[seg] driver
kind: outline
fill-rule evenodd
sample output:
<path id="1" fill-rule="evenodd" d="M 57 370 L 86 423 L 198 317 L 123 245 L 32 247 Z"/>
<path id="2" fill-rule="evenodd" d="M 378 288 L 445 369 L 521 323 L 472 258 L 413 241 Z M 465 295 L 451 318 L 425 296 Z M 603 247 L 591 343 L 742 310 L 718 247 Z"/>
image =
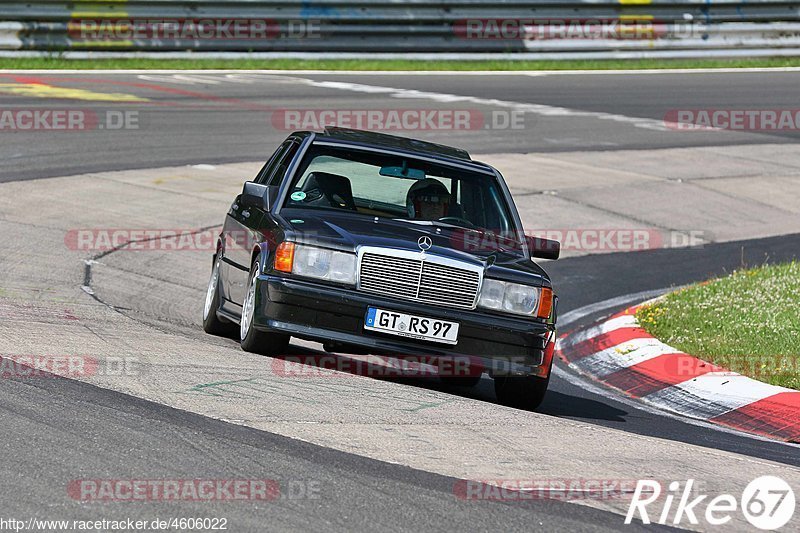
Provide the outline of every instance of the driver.
<path id="1" fill-rule="evenodd" d="M 424 220 L 437 220 L 446 216 L 450 200 L 450 194 L 445 186 L 438 180 L 431 178 L 427 178 L 414 183 L 407 192 L 406 205 L 409 219 Z"/>

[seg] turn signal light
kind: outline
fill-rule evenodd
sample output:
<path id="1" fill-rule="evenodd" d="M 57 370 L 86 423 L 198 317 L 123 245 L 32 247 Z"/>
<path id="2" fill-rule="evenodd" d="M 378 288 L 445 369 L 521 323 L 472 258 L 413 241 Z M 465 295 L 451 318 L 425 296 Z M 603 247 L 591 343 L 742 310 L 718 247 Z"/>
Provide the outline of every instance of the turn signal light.
<path id="1" fill-rule="evenodd" d="M 283 241 L 277 248 L 274 263 L 274 270 L 291 274 L 293 266 L 295 249 L 295 243 Z"/>
<path id="2" fill-rule="evenodd" d="M 553 296 L 552 289 L 545 287 L 541 289 L 541 293 L 539 305 L 537 313 L 538 318 L 546 319 L 550 316 L 552 308 L 553 300 Z"/>

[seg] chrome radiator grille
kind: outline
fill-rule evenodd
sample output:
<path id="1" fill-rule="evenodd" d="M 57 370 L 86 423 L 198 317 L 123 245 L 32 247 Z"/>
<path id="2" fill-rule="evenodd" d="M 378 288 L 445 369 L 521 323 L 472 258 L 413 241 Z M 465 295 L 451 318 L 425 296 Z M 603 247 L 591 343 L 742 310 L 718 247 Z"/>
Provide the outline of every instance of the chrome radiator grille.
<path id="1" fill-rule="evenodd" d="M 475 307 L 481 276 L 477 267 L 461 268 L 440 262 L 434 257 L 428 256 L 423 259 L 392 256 L 368 252 L 362 255 L 360 264 L 359 289 L 392 297 L 457 308 L 470 309 Z"/>

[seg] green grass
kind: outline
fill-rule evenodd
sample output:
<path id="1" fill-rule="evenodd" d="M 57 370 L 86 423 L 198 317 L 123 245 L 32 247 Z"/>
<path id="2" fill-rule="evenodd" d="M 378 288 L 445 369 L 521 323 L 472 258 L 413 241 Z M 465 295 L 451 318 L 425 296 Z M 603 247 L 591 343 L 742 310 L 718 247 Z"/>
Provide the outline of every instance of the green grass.
<path id="1" fill-rule="evenodd" d="M 800 390 L 800 261 L 784 264 L 739 270 L 726 277 L 695 285 L 667 295 L 663 300 L 638 310 L 637 318 L 646 331 L 679 350 L 745 375 L 773 384 Z"/>
<path id="2" fill-rule="evenodd" d="M 626 69 L 705 68 L 782 67 L 800 66 L 800 58 L 774 58 L 723 60 L 619 60 L 523 61 L 505 60 L 461 61 L 382 60 L 319 60 L 273 59 L 266 60 L 250 59 L 225 60 L 203 59 L 151 59 L 139 58 L 82 60 L 65 59 L 53 54 L 53 57 L 31 58 L 0 58 L 0 69 L 163 69 L 167 70 L 212 69 L 335 70 L 415 70 L 438 71 L 506 70 L 587 70 Z"/>

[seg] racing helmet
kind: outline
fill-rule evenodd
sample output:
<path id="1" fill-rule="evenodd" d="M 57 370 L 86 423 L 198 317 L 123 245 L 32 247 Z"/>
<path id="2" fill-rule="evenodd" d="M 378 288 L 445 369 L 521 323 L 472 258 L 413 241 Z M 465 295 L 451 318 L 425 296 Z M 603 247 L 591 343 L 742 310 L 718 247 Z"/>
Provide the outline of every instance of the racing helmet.
<path id="1" fill-rule="evenodd" d="M 421 202 L 425 201 L 433 203 L 440 203 L 444 204 L 444 214 L 446 215 L 450 200 L 450 194 L 444 184 L 437 180 L 432 178 L 426 178 L 413 184 L 409 189 L 407 193 L 406 200 L 407 213 L 409 218 L 414 219 L 421 211 Z"/>

